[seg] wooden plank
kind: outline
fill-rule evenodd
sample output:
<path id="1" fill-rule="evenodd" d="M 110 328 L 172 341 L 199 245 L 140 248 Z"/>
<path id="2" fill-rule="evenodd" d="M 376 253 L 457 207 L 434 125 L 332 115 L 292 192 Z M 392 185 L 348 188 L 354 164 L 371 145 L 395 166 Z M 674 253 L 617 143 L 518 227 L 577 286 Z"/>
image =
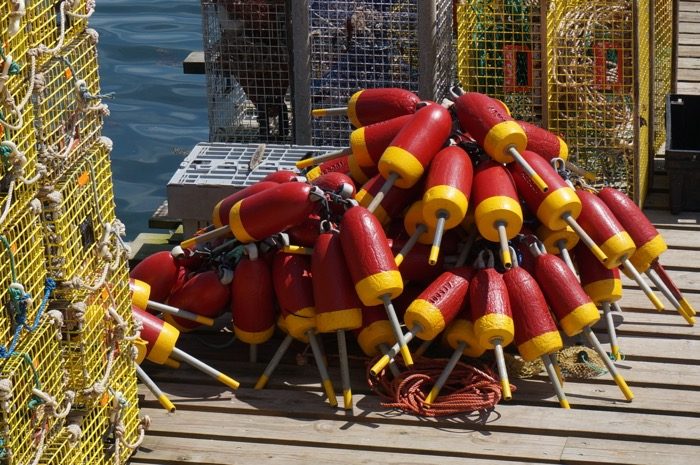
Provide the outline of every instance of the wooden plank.
<path id="1" fill-rule="evenodd" d="M 579 406 L 620 412 L 627 411 L 666 414 L 674 413 L 683 416 L 700 416 L 700 390 L 682 389 L 667 387 L 657 387 L 649 374 L 640 375 L 640 385 L 635 385 L 633 367 L 624 361 L 617 364 L 623 376 L 630 376 L 630 385 L 636 396 L 634 401 L 630 403 L 626 402 L 608 374 L 594 379 L 584 380 L 571 380 L 566 383 L 565 390 L 572 404 Z M 187 397 L 201 387 L 202 391 L 207 393 L 205 397 L 213 397 L 225 396 L 228 391 L 226 387 L 197 373 L 193 374 L 190 370 L 181 369 L 167 371 L 149 372 L 154 381 L 167 392 Z M 321 396 L 321 388 L 314 368 L 282 365 L 269 381 L 269 390 L 288 390 L 296 394 L 301 398 L 314 392 Z M 519 405 L 544 405 L 555 406 L 559 405 L 550 385 L 538 379 L 514 379 L 510 381 L 519 388 L 512 402 Z M 657 370 L 657 380 L 665 384 L 667 379 L 679 379 L 679 371 L 689 365 L 661 363 L 650 363 L 645 367 Z M 263 367 L 258 371 L 252 372 L 240 369 L 228 371 L 240 382 L 242 387 L 237 391 L 237 395 L 250 391 Z M 359 370 L 351 370 L 353 392 L 370 394 L 364 373 Z M 337 369 L 330 369 L 330 377 L 337 383 L 340 378 Z M 693 377 L 697 375 L 696 363 L 691 372 Z"/>
<path id="2" fill-rule="evenodd" d="M 500 458 L 506 450 L 508 457 L 514 460 L 534 460 L 558 462 L 567 438 L 517 433 L 493 432 L 486 434 L 473 430 L 471 422 L 455 423 L 449 431 L 455 434 L 446 434 L 447 431 L 421 425 L 394 424 L 389 428 L 376 428 L 371 420 L 355 416 L 352 421 L 306 419 L 294 413 L 296 418 L 240 414 L 233 417 L 228 413 L 208 412 L 204 415 L 197 411 L 179 411 L 174 416 L 160 410 L 149 410 L 152 420 L 151 435 L 170 435 L 172 431 L 192 431 L 189 437 L 231 441 L 254 442 L 262 449 L 269 443 L 314 447 L 313 455 L 319 458 L 325 457 L 328 462 L 337 449 L 346 451 L 369 450 L 391 453 L 404 453 L 473 458 Z"/>
<path id="3" fill-rule="evenodd" d="M 700 93 L 700 82 L 680 82 L 680 80 L 677 84 L 677 89 L 678 93 L 692 94 L 696 94 Z"/>
<path id="4" fill-rule="evenodd" d="M 671 229 L 676 228 L 685 228 L 692 231 L 693 230 L 698 231 L 700 224 L 700 212 L 681 212 L 680 214 L 674 215 L 667 211 L 653 210 L 645 210 L 644 213 L 657 228 L 662 227 Z"/>
<path id="5" fill-rule="evenodd" d="M 700 455 L 700 449 L 696 446 L 638 442 L 629 442 L 610 439 L 596 439 L 568 438 L 565 449 L 561 457 L 562 463 L 571 464 L 624 464 L 647 465 L 685 465 L 697 462 Z"/>
<path id="6" fill-rule="evenodd" d="M 540 406 L 517 405 L 503 402 L 497 405 L 494 411 L 488 414 L 440 418 L 423 418 L 408 414 L 398 414 L 383 407 L 377 396 L 354 395 L 355 406 L 352 412 L 330 408 L 318 398 L 310 396 L 300 396 L 296 393 L 276 390 L 242 390 L 234 395 L 213 399 L 175 396 L 171 398 L 180 409 L 176 415 L 182 410 L 221 413 L 259 415 L 282 417 L 293 416 L 310 419 L 341 419 L 350 422 L 374 423 L 379 429 L 397 422 L 406 425 L 425 425 L 443 429 L 454 428 L 456 418 L 461 418 L 462 427 L 469 427 L 476 431 L 503 431 L 560 436 L 597 437 L 617 437 L 626 440 L 645 440 L 657 442 L 660 430 L 664 430 L 664 437 L 672 438 L 678 443 L 700 445 L 698 434 L 700 419 L 682 416 L 627 413 L 599 410 L 588 410 L 575 406 L 576 421 L 572 422 L 571 413 L 563 409 Z M 155 402 L 150 393 L 145 393 L 149 406 Z"/>
<path id="7" fill-rule="evenodd" d="M 689 69 L 696 70 L 700 69 L 700 61 L 694 58 L 679 57 L 678 60 L 678 67 L 682 69 Z"/>
<path id="8" fill-rule="evenodd" d="M 688 34 L 700 34 L 700 23 L 688 22 L 679 22 L 679 32 L 681 36 Z"/>
<path id="9" fill-rule="evenodd" d="M 682 292 L 695 293 L 700 293 L 700 273 L 695 269 L 688 267 L 680 267 L 676 268 L 668 266 L 664 261 L 664 266 L 666 269 L 668 274 Z M 637 283 L 623 275 L 622 276 L 623 286 L 632 287 L 637 287 Z M 688 254 L 690 258 L 694 255 Z"/>
<path id="10" fill-rule="evenodd" d="M 663 226 L 658 226 L 657 228 L 666 242 L 670 247 L 700 250 L 700 235 L 697 230 L 696 232 L 685 230 L 663 228 Z M 665 262 L 665 255 L 662 255 L 662 262 Z"/>
<path id="11" fill-rule="evenodd" d="M 678 46 L 678 54 L 679 58 L 700 58 L 700 46 L 696 45 L 695 46 L 691 45 L 687 45 L 683 44 Z"/>
<path id="12" fill-rule="evenodd" d="M 631 335 L 660 338 L 664 339 L 673 338 L 689 338 L 700 339 L 697 329 L 688 325 L 680 316 L 670 313 L 659 313 L 653 310 L 646 312 L 632 312 L 628 311 L 618 312 L 613 312 L 613 318 L 618 336 L 619 337 Z M 595 331 L 602 332 L 608 331 L 605 322 L 602 318 L 594 327 Z"/>
<path id="13" fill-rule="evenodd" d="M 143 465 L 150 464 L 167 465 L 185 463 L 204 463 L 208 465 L 253 464 L 280 465 L 307 465 L 313 462 L 320 462 L 314 450 L 304 446 L 268 443 L 262 449 L 259 443 L 233 440 L 192 439 L 172 431 L 172 436 L 147 436 L 144 445 L 130 461 L 131 465 Z M 391 452 L 333 449 L 331 463 L 339 465 L 375 464 L 380 465 L 425 465 L 436 458 L 415 454 Z M 449 465 L 474 464 L 495 465 L 499 464 L 518 465 L 529 465 L 533 462 L 510 461 L 507 457 L 501 457 L 497 460 L 460 458 L 440 456 L 439 463 Z"/>

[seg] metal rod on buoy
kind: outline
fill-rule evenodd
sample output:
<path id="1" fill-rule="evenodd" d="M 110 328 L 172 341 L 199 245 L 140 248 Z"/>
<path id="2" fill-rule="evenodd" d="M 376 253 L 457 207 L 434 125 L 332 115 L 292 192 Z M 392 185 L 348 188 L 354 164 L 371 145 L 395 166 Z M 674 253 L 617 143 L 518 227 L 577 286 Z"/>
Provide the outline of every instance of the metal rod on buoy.
<path id="1" fill-rule="evenodd" d="M 510 251 L 506 229 L 506 223 L 500 221 L 495 224 L 497 228 L 501 253 L 501 260 L 503 265 L 506 269 L 510 269 L 512 266 L 512 258 L 510 254 Z"/>
<path id="2" fill-rule="evenodd" d="M 401 345 L 397 342 L 370 368 L 370 373 L 375 376 L 376 376 L 394 359 L 401 349 Z M 417 324 L 404 335 L 404 339 L 406 343 L 410 342 L 416 335 L 418 333 L 424 329 L 418 324 Z"/>
<path id="3" fill-rule="evenodd" d="M 399 174 L 395 172 L 391 172 L 389 176 L 368 206 L 367 209 L 368 211 L 373 212 L 381 203 L 388 192 L 393 186 L 396 181 L 399 177 Z"/>
<path id="4" fill-rule="evenodd" d="M 657 287 L 668 300 L 677 311 L 690 325 L 694 325 L 695 321 L 693 315 L 689 315 L 667 286 L 651 268 L 648 268 L 645 273 L 651 280 L 653 284 Z"/>
<path id="5" fill-rule="evenodd" d="M 510 387 L 509 379 L 506 367 L 502 344 L 502 340 L 499 338 L 495 338 L 490 341 L 494 347 L 494 351 L 502 389 L 503 397 L 504 400 L 512 400 L 512 395 Z"/>
<path id="6" fill-rule="evenodd" d="M 397 255 L 395 257 L 395 262 L 397 266 L 400 266 L 403 261 L 405 257 L 413 248 L 417 242 L 420 236 L 425 233 L 428 229 L 426 224 L 421 223 L 416 226 L 416 230 L 414 232 L 409 238 Z"/>
<path id="7" fill-rule="evenodd" d="M 610 302 L 604 301 L 602 304 L 603 313 L 604 315 L 608 332 L 610 338 L 611 350 L 614 360 L 621 360 L 621 356 L 618 343 L 617 338 L 616 332 L 610 308 Z"/>
<path id="8" fill-rule="evenodd" d="M 193 357 L 177 348 L 172 348 L 172 357 L 186 363 L 213 378 L 223 383 L 233 389 L 238 389 L 240 383 L 221 372 Z"/>
<path id="9" fill-rule="evenodd" d="M 586 245 L 601 263 L 605 263 L 608 259 L 607 255 L 600 248 L 572 216 L 569 212 L 562 215 L 562 219 L 574 230 L 579 237 L 582 242 Z"/>
<path id="10" fill-rule="evenodd" d="M 399 321 L 392 303 L 389 294 L 385 294 L 381 298 L 387 311 L 387 314 L 395 336 L 400 347 L 400 352 L 406 365 L 409 366 L 413 365 L 413 360 L 407 345 L 407 342 L 405 336 L 400 327 Z"/>
<path id="11" fill-rule="evenodd" d="M 330 379 L 324 359 L 324 358 L 313 330 L 308 330 L 306 336 L 308 337 L 310 346 L 322 381 L 322 385 L 329 401 L 329 404 L 333 407 L 337 407 L 337 400 L 335 394 L 334 388 Z"/>
<path id="12" fill-rule="evenodd" d="M 345 410 L 352 410 L 353 406 L 352 393 L 351 387 L 349 365 L 346 339 L 344 330 L 338 330 L 337 334 L 339 353 L 339 359 L 341 376 L 341 380 L 343 392 L 344 406 Z"/>
<path id="13" fill-rule="evenodd" d="M 316 157 L 303 159 L 298 161 L 295 165 L 297 169 L 302 169 L 328 161 L 345 156 L 350 155 L 353 153 L 351 148 L 346 148 L 339 150 L 330 152 L 320 155 Z"/>
<path id="14" fill-rule="evenodd" d="M 556 246 L 559 250 L 561 256 L 563 260 L 576 276 L 576 270 L 575 268 L 569 252 L 566 246 L 566 240 L 562 239 L 556 242 Z"/>
<path id="15" fill-rule="evenodd" d="M 554 366 L 552 359 L 549 354 L 545 354 L 541 356 L 543 362 L 547 373 L 553 386 L 561 407 L 565 409 L 570 409 L 570 405 L 567 399 L 561 383 L 560 382 L 559 376 Z"/>
<path id="16" fill-rule="evenodd" d="M 600 342 L 592 331 L 590 327 L 586 326 L 583 330 L 584 335 L 603 361 L 614 380 L 617 385 L 627 400 L 630 401 L 635 397 L 624 379 L 610 359 L 607 355 Z"/>
<path id="17" fill-rule="evenodd" d="M 136 373 L 138 377 L 166 410 L 171 413 L 175 413 L 176 407 L 157 385 L 155 383 L 145 372 L 139 365 L 135 364 Z"/>
<path id="18" fill-rule="evenodd" d="M 149 300 L 147 306 L 150 309 L 155 310 L 178 317 L 196 322 L 210 327 L 214 326 L 215 322 L 214 319 L 168 305 Z"/>
<path id="19" fill-rule="evenodd" d="M 438 396 L 440 391 L 447 381 L 459 361 L 466 346 L 465 341 L 460 341 L 432 388 L 428 395 L 426 396 L 425 401 L 426 405 L 431 405 Z"/>
<path id="20" fill-rule="evenodd" d="M 625 269 L 633 278 L 637 283 L 642 290 L 658 311 L 664 311 L 664 305 L 654 293 L 649 286 L 626 256 L 621 259 L 621 262 Z"/>
<path id="21" fill-rule="evenodd" d="M 291 344 L 293 339 L 291 335 L 287 335 L 283 340 L 277 350 L 261 375 L 257 381 L 254 387 L 255 390 L 263 389 L 269 380 L 272 374 Z"/>

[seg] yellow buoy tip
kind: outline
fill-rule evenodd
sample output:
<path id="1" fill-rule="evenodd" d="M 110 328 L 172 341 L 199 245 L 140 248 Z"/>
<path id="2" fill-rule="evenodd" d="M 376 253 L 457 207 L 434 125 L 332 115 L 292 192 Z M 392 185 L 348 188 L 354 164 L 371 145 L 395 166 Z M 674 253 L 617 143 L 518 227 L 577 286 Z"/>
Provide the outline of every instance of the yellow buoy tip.
<path id="1" fill-rule="evenodd" d="M 414 363 L 413 359 L 407 346 L 405 345 L 403 346 L 402 346 L 400 350 L 406 366 L 412 366 Z"/>
<path id="2" fill-rule="evenodd" d="M 224 374 L 220 374 L 218 378 L 219 381 L 226 385 L 234 390 L 238 389 L 240 385 L 240 383 L 235 380 Z"/>
<path id="3" fill-rule="evenodd" d="M 433 245 L 431 248 L 428 263 L 429 261 L 429 265 L 433 266 L 437 263 L 440 250 L 440 246 Z"/>
<path id="4" fill-rule="evenodd" d="M 370 372 L 373 376 L 377 376 L 390 362 L 391 360 L 389 356 L 388 355 L 384 355 L 370 368 Z"/>
<path id="5" fill-rule="evenodd" d="M 563 399 L 561 400 L 560 401 L 560 406 L 565 409 L 569 409 L 571 408 L 569 402 L 567 401 L 569 400 Z"/>
<path id="6" fill-rule="evenodd" d="M 512 399 L 512 394 L 509 381 L 507 380 L 503 380 L 501 381 L 502 389 L 502 399 L 508 401 Z"/>
<path id="7" fill-rule="evenodd" d="M 696 315 L 696 311 L 695 310 L 691 305 L 685 298 L 680 298 L 679 303 L 681 307 L 687 314 L 691 316 L 695 316 Z"/>
<path id="8" fill-rule="evenodd" d="M 213 319 L 199 315 L 198 315 L 195 320 L 197 322 L 206 326 L 213 327 L 215 323 L 214 319 Z"/>
<path id="9" fill-rule="evenodd" d="M 175 406 L 165 394 L 161 394 L 158 398 L 159 402 L 163 408 L 167 410 L 168 412 L 173 413 L 177 410 Z"/>
<path id="10" fill-rule="evenodd" d="M 269 377 L 265 375 L 261 375 L 257 381 L 254 387 L 254 389 L 259 390 L 263 389 L 266 385 L 269 379 Z"/>
<path id="11" fill-rule="evenodd" d="M 352 391 L 349 389 L 344 391 L 343 396 L 344 405 L 344 409 L 348 410 L 352 410 L 353 408 Z"/>
<path id="12" fill-rule="evenodd" d="M 535 174 L 531 177 L 533 181 L 540 190 L 545 193 L 549 191 L 548 185 L 545 182 L 539 175 Z"/>
<path id="13" fill-rule="evenodd" d="M 439 394 L 439 390 L 434 387 L 429 393 L 426 397 L 424 403 L 428 405 L 430 405 L 434 403 Z"/>
<path id="14" fill-rule="evenodd" d="M 195 238 L 191 238 L 185 240 L 180 243 L 180 246 L 184 249 L 190 248 L 196 244 L 196 240 Z"/>
<path id="15" fill-rule="evenodd" d="M 397 267 L 400 266 L 404 259 L 404 256 L 400 253 L 395 256 L 395 263 Z"/>
<path id="16" fill-rule="evenodd" d="M 322 109 L 312 109 L 311 113 L 312 117 L 322 117 L 326 115 L 326 109 L 320 108 Z"/>

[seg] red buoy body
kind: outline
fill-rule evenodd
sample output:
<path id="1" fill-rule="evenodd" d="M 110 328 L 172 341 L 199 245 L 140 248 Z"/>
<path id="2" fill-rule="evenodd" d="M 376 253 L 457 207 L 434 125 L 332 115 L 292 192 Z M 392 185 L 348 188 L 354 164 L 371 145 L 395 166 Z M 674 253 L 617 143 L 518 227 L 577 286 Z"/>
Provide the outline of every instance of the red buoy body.
<path id="1" fill-rule="evenodd" d="M 133 305 L 132 306 L 132 315 L 142 323 L 142 328 L 140 332 L 140 338 L 146 342 L 146 351 L 140 351 L 136 360 L 139 364 L 145 359 L 158 364 L 164 364 L 168 359 L 174 348 L 179 336 L 179 331 L 172 325 L 152 315 Z M 138 349 L 141 345 L 136 345 Z"/>
<path id="2" fill-rule="evenodd" d="M 600 316 L 596 306 L 582 288 L 574 274 L 564 261 L 552 254 L 544 254 L 536 257 L 535 262 L 535 277 L 550 307 L 564 332 L 569 336 L 574 336 L 580 333 L 585 327 L 590 326 L 599 320 Z"/>
<path id="3" fill-rule="evenodd" d="M 468 295 L 470 281 L 475 273 L 471 267 L 461 267 L 443 272 L 418 296 L 408 308 L 404 317 L 405 324 L 411 329 L 420 328 L 416 335 L 424 340 L 432 340 L 452 322 L 463 306 L 464 302 Z"/>
<path id="4" fill-rule="evenodd" d="M 321 233 L 315 245 L 311 258 L 311 263 L 313 291 L 316 311 L 316 324 L 319 332 L 331 332 L 341 330 L 351 330 L 360 327 L 362 322 L 361 303 L 356 292 L 344 257 L 339 235 L 334 232 Z"/>
<path id="5" fill-rule="evenodd" d="M 646 271 L 657 258 L 667 249 L 667 245 L 661 235 L 638 206 L 622 191 L 609 187 L 605 187 L 598 192 L 598 196 L 612 212 L 616 218 L 631 237 L 636 247 L 636 252 L 629 258 L 636 269 L 641 272 Z"/>
<path id="6" fill-rule="evenodd" d="M 369 306 L 383 304 L 383 296 L 387 295 L 393 298 L 401 294 L 403 287 L 402 277 L 395 263 L 394 258 L 381 225 L 374 215 L 364 207 L 358 206 L 346 211 L 340 225 L 340 238 L 344 254 L 357 294 L 364 305 Z"/>
<path id="7" fill-rule="evenodd" d="M 458 146 L 450 146 L 440 150 L 431 163 L 425 183 L 425 190 L 423 196 L 423 217 L 430 226 L 436 226 L 439 215 L 443 212 L 446 216 L 444 228 L 449 229 L 456 227 L 466 216 L 472 186 L 473 176 L 472 162 L 468 154 Z"/>
<path id="8" fill-rule="evenodd" d="M 519 195 L 525 201 L 529 208 L 546 227 L 552 230 L 558 230 L 566 228 L 567 224 L 563 216 L 568 215 L 575 219 L 579 216 L 582 207 L 581 202 L 573 189 L 569 186 L 546 160 L 536 153 L 531 151 L 525 151 L 520 154 L 548 185 L 549 189 L 546 193 L 541 190 L 519 164 L 512 164 L 507 167 L 512 175 Z"/>
<path id="9" fill-rule="evenodd" d="M 620 266 L 623 258 L 628 258 L 632 256 L 636 249 L 632 239 L 603 201 L 596 195 L 586 190 L 578 189 L 576 192 L 582 203 L 582 211 L 577 221 L 606 255 L 609 259 L 603 264 L 608 268 L 615 268 Z"/>
<path id="10" fill-rule="evenodd" d="M 439 256 L 437 264 L 433 265 L 428 264 L 428 258 L 431 250 L 430 246 L 418 243 L 405 255 L 398 268 L 404 282 L 419 283 L 430 283 L 442 273 L 444 266 L 444 255 Z M 393 241 L 392 248 L 394 255 L 398 254 L 405 244 L 406 240 L 402 239 Z"/>
<path id="11" fill-rule="evenodd" d="M 315 204 L 309 197 L 312 186 L 305 183 L 291 182 L 281 184 L 241 200 L 232 207 L 229 217 L 229 225 L 234 236 L 240 241 L 244 243 L 254 242 L 283 231 L 292 226 L 302 223 L 314 209 Z"/>
<path id="12" fill-rule="evenodd" d="M 527 135 L 520 125 L 513 119 L 502 105 L 487 95 L 474 92 L 467 92 L 454 101 L 454 110 L 458 118 L 461 129 L 467 132 L 482 146 L 489 156 L 500 163 L 509 163 L 515 160 L 508 152 L 508 147 L 514 147 L 517 151 L 522 153 L 527 147 Z"/>
<path id="13" fill-rule="evenodd" d="M 377 165 L 384 151 L 388 148 L 395 137 L 399 132 L 412 118 L 412 114 L 407 114 L 358 128 L 350 134 L 350 145 L 352 152 L 352 157 L 359 166 L 365 168 L 376 168 Z"/>
<path id="14" fill-rule="evenodd" d="M 573 250 L 574 255 L 579 273 L 581 285 L 585 291 L 595 304 L 599 304 L 603 302 L 614 302 L 622 299 L 622 285 L 619 268 L 608 269 L 602 264 L 584 244 L 580 243 Z"/>
<path id="15" fill-rule="evenodd" d="M 361 90 L 352 95 L 348 103 L 348 117 L 353 126 L 358 127 L 365 126 L 405 115 L 413 114 L 416 110 L 416 106 L 420 101 L 419 97 L 412 92 L 404 89 L 396 88 L 373 88 Z"/>
<path id="16" fill-rule="evenodd" d="M 524 269 L 520 267 L 515 267 L 506 271 L 503 276 L 508 292 L 514 324 L 514 341 L 522 358 L 527 361 L 532 361 L 544 355 L 556 352 L 563 348 L 563 342 L 555 323 L 550 313 L 544 296 L 535 279 Z"/>
<path id="17" fill-rule="evenodd" d="M 379 171 L 384 179 L 388 179 L 393 173 L 398 176 L 395 182 L 395 186 L 406 189 L 414 186 L 420 179 L 433 158 L 445 144 L 452 130 L 452 120 L 448 111 L 439 104 L 429 104 L 416 112 L 413 116 L 401 129 L 381 156 L 378 165 Z"/>
<path id="18" fill-rule="evenodd" d="M 191 277 L 178 289 L 171 294 L 168 300 L 168 305 L 211 318 L 215 318 L 221 315 L 229 307 L 230 287 L 222 284 L 216 271 L 209 270 L 197 274 Z M 201 326 L 199 323 L 169 315 L 165 315 L 166 320 L 181 331 L 186 331 Z"/>
<path id="19" fill-rule="evenodd" d="M 278 182 L 270 181 L 261 181 L 254 184 L 232 194 L 219 201 L 215 206 L 212 213 L 212 222 L 217 228 L 229 224 L 229 215 L 232 208 L 236 203 L 243 199 L 280 184 Z"/>
<path id="20" fill-rule="evenodd" d="M 300 224 L 293 226 L 286 230 L 286 231 L 289 236 L 290 244 L 307 247 L 313 247 L 320 233 L 320 216 L 314 213 L 312 213 Z"/>
<path id="21" fill-rule="evenodd" d="M 485 268 L 477 271 L 470 283 L 469 297 L 475 334 L 481 347 L 485 349 L 494 349 L 494 339 L 500 339 L 502 345 L 506 346 L 512 342 L 514 335 L 514 328 L 508 292 L 502 275 L 492 268 Z"/>
<path id="22" fill-rule="evenodd" d="M 472 191 L 472 201 L 475 206 L 475 221 L 480 234 L 490 242 L 499 242 L 498 230 L 496 226 L 499 223 L 504 223 L 507 237 L 511 239 L 520 232 L 523 222 L 523 214 L 519 202 L 514 182 L 507 169 L 502 165 L 494 161 L 487 161 L 479 164 L 475 170 Z"/>
<path id="23" fill-rule="evenodd" d="M 308 181 L 312 181 L 322 175 L 331 172 L 337 172 L 350 175 L 349 156 L 344 156 L 324 162 L 310 170 L 305 175 Z"/>
<path id="24" fill-rule="evenodd" d="M 356 193 L 355 184 L 349 176 L 345 174 L 337 172 L 328 172 L 311 181 L 311 184 L 320 187 L 323 191 L 335 193 L 347 192 L 349 198 L 354 198 Z"/>
<path id="25" fill-rule="evenodd" d="M 260 344 L 265 342 L 273 335 L 275 324 L 275 307 L 274 292 L 270 267 L 265 260 L 251 260 L 244 256 L 237 265 L 231 286 L 231 305 L 234 333 L 238 339 L 248 344 Z"/>
<path id="26" fill-rule="evenodd" d="M 150 255 L 137 264 L 130 272 L 130 277 L 145 282 L 150 285 L 150 295 L 147 299 L 162 303 L 166 301 L 177 280 L 180 268 L 170 252 L 166 251 L 161 251 Z"/>
<path id="27" fill-rule="evenodd" d="M 299 173 L 289 170 L 278 170 L 278 171 L 270 173 L 263 178 L 260 182 L 266 182 L 268 181 L 278 183 L 282 183 L 299 181 L 303 181 L 303 177 L 300 176 Z"/>
<path id="28" fill-rule="evenodd" d="M 526 150 L 535 152 L 548 161 L 558 157 L 566 161 L 568 157 L 568 146 L 562 138 L 547 130 L 531 123 L 524 121 L 516 121 L 523 129 L 527 137 L 527 145 Z"/>
<path id="29" fill-rule="evenodd" d="M 311 269 L 311 258 L 305 255 L 277 252 L 273 258 L 272 273 L 273 287 L 284 321 L 284 325 L 288 333 L 293 337 L 304 342 L 308 341 L 308 331 L 312 331 L 316 327 L 315 318 L 315 309 Z"/>

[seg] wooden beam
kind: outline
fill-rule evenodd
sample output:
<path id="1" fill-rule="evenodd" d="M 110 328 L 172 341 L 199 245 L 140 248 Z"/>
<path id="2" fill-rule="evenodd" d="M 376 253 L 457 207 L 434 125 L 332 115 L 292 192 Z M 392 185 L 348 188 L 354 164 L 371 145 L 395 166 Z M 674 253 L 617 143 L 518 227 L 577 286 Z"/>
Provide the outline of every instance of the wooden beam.
<path id="1" fill-rule="evenodd" d="M 193 51 L 187 56 L 183 62 L 183 70 L 184 74 L 205 74 L 205 66 L 204 51 Z"/>

